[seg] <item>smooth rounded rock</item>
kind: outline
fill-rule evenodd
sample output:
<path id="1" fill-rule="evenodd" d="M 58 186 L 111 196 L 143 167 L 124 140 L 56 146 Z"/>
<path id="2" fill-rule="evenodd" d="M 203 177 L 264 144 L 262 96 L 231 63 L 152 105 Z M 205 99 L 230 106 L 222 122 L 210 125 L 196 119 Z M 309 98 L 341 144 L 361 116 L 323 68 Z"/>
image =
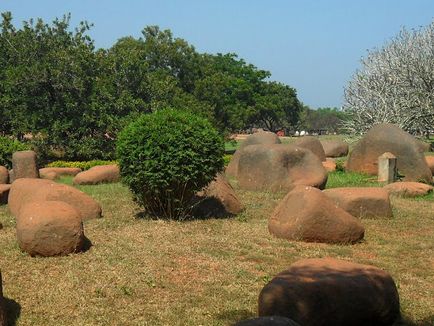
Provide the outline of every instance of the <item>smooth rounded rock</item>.
<path id="1" fill-rule="evenodd" d="M 13 183 L 9 193 L 9 202 L 8 204 L 11 214 L 18 218 L 19 218 L 21 208 L 26 204 L 32 202 L 58 201 L 62 201 L 69 204 L 79 211 L 81 218 L 84 220 L 101 217 L 102 215 L 102 210 L 100 205 L 92 198 L 83 192 L 71 186 L 60 184 L 50 180 L 42 179 L 23 178 L 17 180 Z"/>
<path id="2" fill-rule="evenodd" d="M 263 191 L 288 191 L 297 185 L 307 185 L 320 188 L 324 188 L 327 181 L 327 172 L 324 168 L 320 160 L 309 150 L 290 145 L 282 144 L 274 145 L 251 145 L 243 149 L 240 156 L 237 176 L 239 187 L 246 190 Z"/>
<path id="3" fill-rule="evenodd" d="M 316 137 L 310 136 L 305 136 L 297 139 L 292 145 L 310 150 L 311 151 L 317 156 L 320 161 L 326 161 L 326 156 L 323 147 L 321 143 Z"/>
<path id="4" fill-rule="evenodd" d="M 266 132 L 262 131 L 251 135 L 246 138 L 241 144 L 238 149 L 234 154 L 231 159 L 231 160 L 225 170 L 225 174 L 229 176 L 236 177 L 238 172 L 238 167 L 240 155 L 243 149 L 251 145 L 258 145 L 260 144 L 265 145 L 280 144 L 281 142 L 279 138 L 275 133 L 271 132 Z"/>
<path id="5" fill-rule="evenodd" d="M 388 218 L 392 217 L 392 210 L 388 191 L 382 188 L 370 187 L 343 187 L 341 188 L 337 188 L 327 189 L 323 191 L 336 205 L 352 215 L 359 218 Z"/>
<path id="6" fill-rule="evenodd" d="M 40 177 L 45 179 L 54 180 L 62 176 L 74 176 L 83 171 L 79 168 L 59 167 L 49 167 L 47 168 L 43 168 L 39 169 L 39 171 Z"/>
<path id="7" fill-rule="evenodd" d="M 7 184 L 9 181 L 9 172 L 7 168 L 3 166 L 0 166 L 0 184 Z"/>
<path id="8" fill-rule="evenodd" d="M 360 172 L 373 175 L 377 175 L 378 171 L 378 157 L 387 152 L 391 153 L 397 157 L 397 168 L 399 173 L 404 176 L 404 181 L 417 181 L 432 182 L 432 174 L 424 158 L 424 154 L 420 152 L 416 139 L 412 136 L 397 126 L 392 124 L 378 124 L 369 130 L 366 134 L 355 146 L 348 158 L 347 167 L 348 171 Z"/>
<path id="9" fill-rule="evenodd" d="M 400 319 L 400 308 L 398 291 L 390 274 L 374 266 L 359 264 L 331 258 L 320 258 L 318 259 L 306 259 L 298 261 L 272 279 L 262 290 L 259 296 L 258 316 L 265 316 L 278 315 L 288 317 L 301 325 L 318 326 L 353 326 L 392 325 Z"/>
<path id="10" fill-rule="evenodd" d="M 93 167 L 86 171 L 81 172 L 76 175 L 73 180 L 73 184 L 78 185 L 93 185 L 101 183 L 109 183 L 118 182 L 120 179 L 120 168 L 116 165 L 104 165 L 98 166 Z"/>
<path id="11" fill-rule="evenodd" d="M 65 202 L 57 201 L 44 201 L 40 202 L 31 202 L 27 204 L 21 209 L 19 217 L 17 219 L 16 230 L 18 243 L 21 249 L 32 256 L 42 256 L 46 257 L 64 255 L 81 251 L 85 241 L 82 220 L 79 212 L 73 207 Z"/>
<path id="12" fill-rule="evenodd" d="M 275 209 L 268 221 L 268 228 L 271 234 L 279 238 L 298 241 L 332 243 L 344 244 L 355 243 L 364 238 L 364 228 L 360 221 L 342 209 L 338 207 L 320 190 L 312 187 L 304 186 L 297 186 L 284 197 Z"/>
<path id="13" fill-rule="evenodd" d="M 425 160 L 426 160 L 428 166 L 433 174 L 434 174 L 434 156 L 425 156 Z"/>
<path id="14" fill-rule="evenodd" d="M 198 193 L 194 199 L 195 203 L 193 211 L 193 215 L 199 217 L 227 217 L 236 215 L 242 212 L 244 208 L 233 188 L 223 174 L 218 174 L 214 180 L 203 190 Z"/>
<path id="15" fill-rule="evenodd" d="M 402 197 L 414 197 L 426 195 L 433 191 L 433 186 L 427 184 L 416 182 L 395 182 L 382 187 L 386 190 L 392 195 Z"/>
<path id="16" fill-rule="evenodd" d="M 349 149 L 349 148 L 348 144 L 341 140 L 322 140 L 320 141 L 323 147 L 325 154 L 326 157 L 331 157 L 333 158 L 340 157 L 348 155 Z"/>

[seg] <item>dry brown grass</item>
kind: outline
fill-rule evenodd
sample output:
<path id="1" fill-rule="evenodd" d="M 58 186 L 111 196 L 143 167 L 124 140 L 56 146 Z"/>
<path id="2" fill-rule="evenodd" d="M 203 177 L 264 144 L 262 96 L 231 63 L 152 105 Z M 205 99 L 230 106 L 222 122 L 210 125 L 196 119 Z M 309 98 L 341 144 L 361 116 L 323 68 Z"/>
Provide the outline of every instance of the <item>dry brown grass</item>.
<path id="1" fill-rule="evenodd" d="M 4 293 L 7 298 L 12 320 L 16 320 L 17 325 L 227 325 L 256 314 L 258 292 L 273 276 L 300 258 L 330 256 L 378 266 L 390 272 L 398 285 L 403 313 L 415 325 L 432 325 L 434 321 L 434 195 L 417 200 L 393 198 L 394 218 L 389 220 L 364 220 L 366 235 L 364 242 L 351 246 L 345 246 L 291 242 L 274 238 L 267 232 L 267 218 L 283 194 L 258 193 L 236 190 L 246 205 L 246 211 L 236 218 L 199 220 L 182 222 L 142 219 L 134 217 L 140 210 L 131 200 L 128 190 L 119 184 L 80 187 L 102 203 L 105 218 L 85 222 L 85 232 L 94 245 L 86 253 L 54 258 L 33 258 L 19 251 L 16 241 L 13 218 L 8 214 L 5 206 L 0 206 L 0 221 L 5 227 L 0 232 L 0 266 L 2 271 Z"/>

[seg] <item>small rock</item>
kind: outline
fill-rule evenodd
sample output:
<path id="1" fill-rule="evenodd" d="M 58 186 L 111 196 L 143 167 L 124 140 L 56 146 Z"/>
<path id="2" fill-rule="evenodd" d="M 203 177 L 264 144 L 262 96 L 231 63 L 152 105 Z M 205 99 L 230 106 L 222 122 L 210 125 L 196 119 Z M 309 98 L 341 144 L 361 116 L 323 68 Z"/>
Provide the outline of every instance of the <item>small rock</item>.
<path id="1" fill-rule="evenodd" d="M 76 175 L 73 180 L 73 184 L 78 185 L 93 185 L 101 183 L 109 183 L 118 182 L 120 179 L 120 168 L 116 165 L 104 165 L 98 166 L 93 167 L 86 171 L 81 172 Z"/>
<path id="2" fill-rule="evenodd" d="M 433 186 L 422 183 L 416 182 L 395 182 L 382 187 L 386 190 L 392 195 L 396 196 L 405 197 L 411 197 L 422 196 L 427 194 L 433 191 Z"/>

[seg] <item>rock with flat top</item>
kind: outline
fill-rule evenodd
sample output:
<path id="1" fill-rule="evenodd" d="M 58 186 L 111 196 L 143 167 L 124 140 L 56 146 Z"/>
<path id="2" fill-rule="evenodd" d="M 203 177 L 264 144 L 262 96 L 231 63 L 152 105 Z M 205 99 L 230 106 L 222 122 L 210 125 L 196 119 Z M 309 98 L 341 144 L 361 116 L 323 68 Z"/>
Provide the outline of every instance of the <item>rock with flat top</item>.
<path id="1" fill-rule="evenodd" d="M 37 154 L 33 151 L 29 150 L 27 151 L 20 151 L 13 153 L 12 158 L 12 164 L 14 177 L 14 181 L 20 178 L 39 178 L 39 171 L 37 167 Z"/>
<path id="2" fill-rule="evenodd" d="M 416 182 L 395 182 L 382 187 L 386 190 L 392 195 L 402 197 L 414 197 L 426 195 L 433 191 L 433 186 L 427 184 Z"/>

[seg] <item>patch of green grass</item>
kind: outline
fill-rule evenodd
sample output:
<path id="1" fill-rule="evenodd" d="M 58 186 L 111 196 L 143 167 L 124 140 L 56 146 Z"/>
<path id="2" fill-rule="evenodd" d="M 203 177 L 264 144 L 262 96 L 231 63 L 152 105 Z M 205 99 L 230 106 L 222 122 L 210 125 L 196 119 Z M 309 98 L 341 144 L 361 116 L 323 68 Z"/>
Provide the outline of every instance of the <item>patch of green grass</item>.
<path id="1" fill-rule="evenodd" d="M 337 171 L 329 173 L 326 188 L 349 187 L 376 187 L 383 185 L 377 181 L 377 177 L 375 176 L 352 172 Z"/>

